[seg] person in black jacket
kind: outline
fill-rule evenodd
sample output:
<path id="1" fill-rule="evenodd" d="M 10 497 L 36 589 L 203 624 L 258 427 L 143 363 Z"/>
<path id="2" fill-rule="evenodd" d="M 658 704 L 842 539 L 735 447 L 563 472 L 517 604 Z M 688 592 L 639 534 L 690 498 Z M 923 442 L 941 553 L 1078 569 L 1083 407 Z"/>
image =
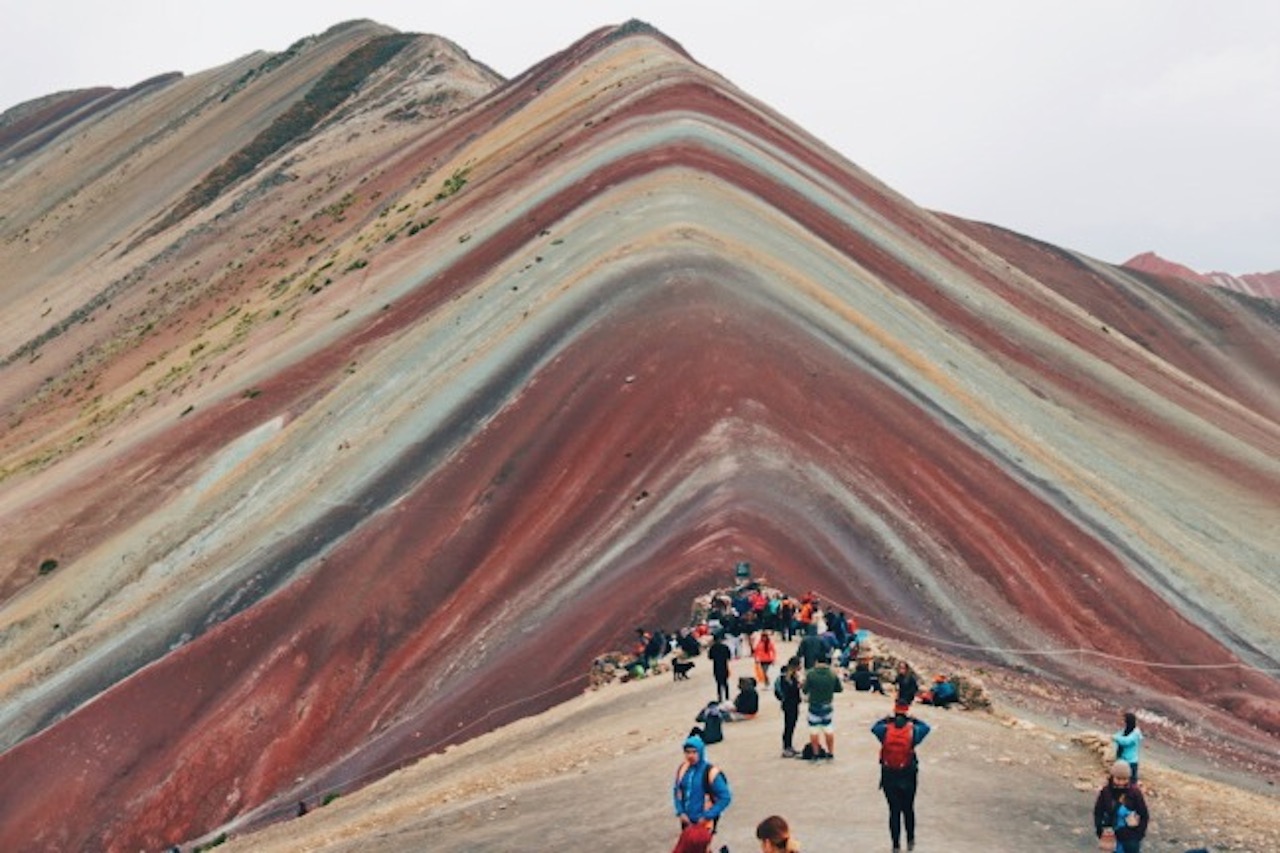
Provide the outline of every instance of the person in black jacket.
<path id="1" fill-rule="evenodd" d="M 916 677 L 906 661 L 899 661 L 897 668 L 897 693 L 895 699 L 895 705 L 910 706 L 916 697 L 918 690 L 918 682 Z"/>
<path id="2" fill-rule="evenodd" d="M 793 739 L 802 700 L 801 684 L 799 679 L 800 659 L 793 656 L 788 662 L 782 674 L 778 676 L 779 680 L 776 692 L 782 707 L 783 715 L 783 723 L 782 742 L 783 746 L 782 757 L 789 758 L 796 757 L 798 754 L 794 747 Z"/>
<path id="3" fill-rule="evenodd" d="M 721 705 L 721 710 L 727 722 L 735 722 L 754 718 L 759 710 L 759 700 L 755 679 L 751 677 L 739 677 L 738 682 L 739 692 L 732 702 L 726 702 Z"/>
<path id="4" fill-rule="evenodd" d="M 713 665 L 713 673 L 717 687 L 717 701 L 728 700 L 730 696 L 729 680 L 730 672 L 729 663 L 731 656 L 731 651 L 720 634 L 716 634 L 713 642 L 709 648 L 707 654 Z"/>
<path id="5" fill-rule="evenodd" d="M 813 669 L 819 659 L 825 656 L 825 647 L 822 640 L 817 631 L 817 626 L 810 623 L 805 628 L 797 649 L 797 655 L 801 658 L 805 670 Z"/>
<path id="6" fill-rule="evenodd" d="M 1149 820 L 1149 813 L 1140 787 L 1131 781 L 1131 770 L 1128 762 L 1118 760 L 1112 765 L 1109 779 L 1099 792 L 1094 807 L 1095 834 L 1101 839 L 1106 832 L 1115 836 L 1117 853 L 1140 853 L 1141 845 Z"/>

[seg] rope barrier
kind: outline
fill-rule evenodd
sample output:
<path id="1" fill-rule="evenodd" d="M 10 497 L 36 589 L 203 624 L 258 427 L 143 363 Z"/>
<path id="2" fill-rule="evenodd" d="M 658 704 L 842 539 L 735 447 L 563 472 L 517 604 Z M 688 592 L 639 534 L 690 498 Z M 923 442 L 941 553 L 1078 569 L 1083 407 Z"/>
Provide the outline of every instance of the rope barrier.
<path id="1" fill-rule="evenodd" d="M 1077 655 L 1093 657 L 1113 662 L 1138 665 L 1153 668 L 1176 670 L 1201 670 L 1240 669 L 1270 675 L 1280 674 L 1280 668 L 1259 667 L 1239 661 L 1235 662 L 1212 664 L 1181 664 L 1130 658 L 1083 647 L 1052 649 L 1019 648 L 986 646 L 949 640 L 915 631 L 862 612 L 821 592 L 814 591 L 824 600 L 839 606 L 843 612 L 854 614 L 860 620 L 865 620 L 933 644 L 975 651 L 1024 656 L 1046 656 Z"/>
<path id="2" fill-rule="evenodd" d="M 1024 656 L 1053 656 L 1076 655 L 1093 657 L 1113 662 L 1165 669 L 1198 670 L 1241 669 L 1269 675 L 1280 673 L 1280 668 L 1263 668 L 1240 662 L 1213 664 L 1180 664 L 1130 658 L 1084 647 L 1049 649 L 1023 648 L 988 646 L 951 640 L 913 630 L 861 611 L 821 591 L 814 590 L 820 598 L 839 607 L 843 613 L 855 615 L 860 621 L 866 621 L 933 644 L 972 651 Z M 531 702 L 580 682 L 589 680 L 589 674 L 582 674 L 564 680 L 540 691 L 494 707 L 414 754 L 369 769 L 359 775 L 334 784 L 331 788 L 359 788 L 368 781 L 388 775 L 434 753 L 443 745 L 482 724 L 497 714 L 522 704 Z M 292 807 L 282 806 L 258 814 L 257 819 L 267 822 L 291 812 Z M 312 796 L 320 794 L 319 789 L 313 789 Z"/>

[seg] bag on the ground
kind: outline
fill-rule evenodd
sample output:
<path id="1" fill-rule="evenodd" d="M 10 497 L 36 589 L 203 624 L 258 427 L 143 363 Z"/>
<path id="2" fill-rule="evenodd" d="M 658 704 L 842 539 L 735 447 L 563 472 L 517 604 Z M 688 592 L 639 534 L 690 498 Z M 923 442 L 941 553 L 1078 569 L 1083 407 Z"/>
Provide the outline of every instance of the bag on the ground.
<path id="1" fill-rule="evenodd" d="M 892 770 L 903 770 L 911 767 L 914 754 L 914 723 L 910 721 L 900 727 L 891 723 L 887 727 L 880 753 L 880 762 L 883 767 Z"/>

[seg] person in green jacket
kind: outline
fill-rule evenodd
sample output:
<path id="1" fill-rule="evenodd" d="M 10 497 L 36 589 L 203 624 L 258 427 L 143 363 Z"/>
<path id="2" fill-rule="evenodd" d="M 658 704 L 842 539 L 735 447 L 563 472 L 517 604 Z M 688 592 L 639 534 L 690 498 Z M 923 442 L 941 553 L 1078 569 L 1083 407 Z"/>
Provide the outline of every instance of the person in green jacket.
<path id="1" fill-rule="evenodd" d="M 833 699 L 835 694 L 844 690 L 839 677 L 831 667 L 827 656 L 823 654 L 806 674 L 801 690 L 808 698 L 808 719 L 810 739 L 810 750 L 814 759 L 834 759 Z"/>

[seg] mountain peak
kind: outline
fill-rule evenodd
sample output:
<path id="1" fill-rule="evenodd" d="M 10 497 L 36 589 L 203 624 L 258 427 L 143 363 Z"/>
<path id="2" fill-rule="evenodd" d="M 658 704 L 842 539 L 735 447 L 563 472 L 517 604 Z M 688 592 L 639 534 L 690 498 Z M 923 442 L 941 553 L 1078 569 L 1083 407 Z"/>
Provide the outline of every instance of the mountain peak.
<path id="1" fill-rule="evenodd" d="M 1089 692 L 1090 707 L 1141 707 L 1228 744 L 1252 773 L 1275 775 L 1280 696 L 1273 533 L 1242 507 L 1271 507 L 1280 488 L 1280 330 L 1260 300 L 1231 299 L 1180 277 L 1152 281 L 1018 234 L 922 210 L 638 20 L 596 30 L 508 81 L 437 40 L 356 23 L 162 85 L 51 106 L 8 128 L 0 153 L 6 209 L 0 220 L 0 530 L 0 849 L 159 849 L 296 807 L 298 790 L 334 792 L 581 693 L 594 656 L 628 641 L 632 625 L 688 625 L 691 595 L 748 560 L 780 588 L 807 589 L 865 622 L 974 659 L 1028 668 Z"/>

